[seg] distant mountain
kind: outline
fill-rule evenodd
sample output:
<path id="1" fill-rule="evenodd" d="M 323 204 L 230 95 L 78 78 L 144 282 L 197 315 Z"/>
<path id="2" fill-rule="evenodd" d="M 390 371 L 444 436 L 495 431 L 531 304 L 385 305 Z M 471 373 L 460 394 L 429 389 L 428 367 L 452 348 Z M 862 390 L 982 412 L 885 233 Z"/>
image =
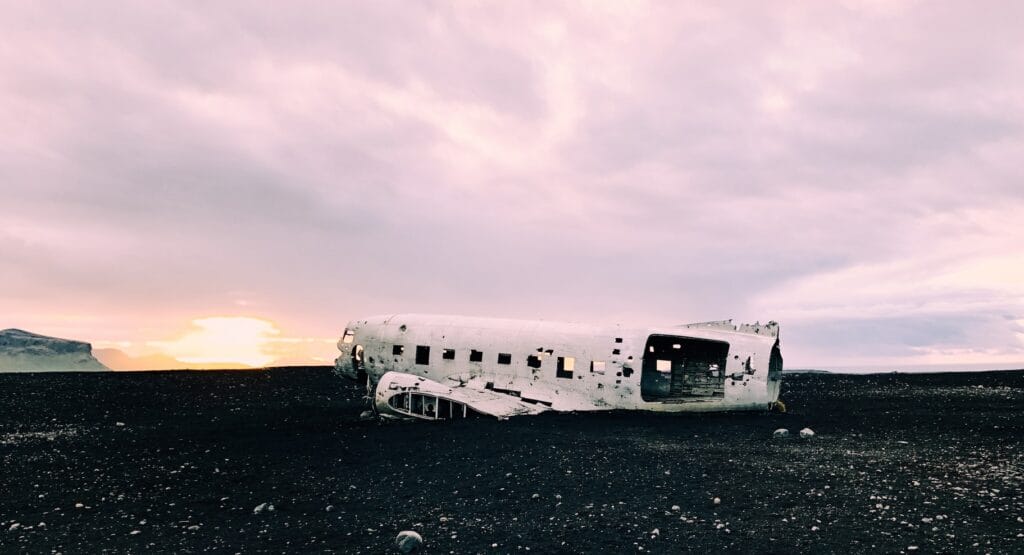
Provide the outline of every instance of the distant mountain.
<path id="1" fill-rule="evenodd" d="M 815 369 L 784 369 L 783 372 L 785 374 L 826 374 L 831 373 L 829 370 Z"/>
<path id="2" fill-rule="evenodd" d="M 0 330 L 0 372 L 88 371 L 105 371 L 110 370 L 92 355 L 92 348 L 89 343 L 45 336 L 18 329 Z"/>
<path id="3" fill-rule="evenodd" d="M 186 363 L 169 356 L 161 354 L 156 354 L 137 357 L 132 357 L 117 349 L 106 348 L 104 349 L 96 349 L 94 353 L 95 357 L 112 370 L 125 371 L 156 370 L 190 370 L 199 369 L 208 370 L 249 368 L 241 363 Z"/>

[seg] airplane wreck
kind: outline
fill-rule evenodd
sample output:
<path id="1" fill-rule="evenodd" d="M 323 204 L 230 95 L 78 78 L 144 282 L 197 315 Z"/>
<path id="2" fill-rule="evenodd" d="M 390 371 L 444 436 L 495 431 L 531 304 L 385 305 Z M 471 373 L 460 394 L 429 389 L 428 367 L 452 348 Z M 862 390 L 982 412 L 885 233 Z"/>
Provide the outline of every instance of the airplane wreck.
<path id="1" fill-rule="evenodd" d="M 778 401 L 783 363 L 779 345 L 778 323 L 734 325 L 731 320 L 649 328 L 639 328 L 454 316 L 401 314 L 372 317 L 349 322 L 337 345 L 341 353 L 334 364 L 336 374 L 365 384 L 375 413 L 387 419 L 447 420 L 482 415 L 504 418 L 553 411 L 639 410 L 663 412 L 768 410 Z"/>

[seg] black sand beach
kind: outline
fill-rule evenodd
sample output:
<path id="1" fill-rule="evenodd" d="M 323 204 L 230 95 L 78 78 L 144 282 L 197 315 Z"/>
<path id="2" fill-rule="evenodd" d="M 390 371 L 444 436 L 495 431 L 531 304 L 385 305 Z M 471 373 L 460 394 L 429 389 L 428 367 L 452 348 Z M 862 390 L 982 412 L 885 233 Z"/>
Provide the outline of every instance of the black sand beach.
<path id="1" fill-rule="evenodd" d="M 506 421 L 479 419 L 450 423 L 383 424 L 358 420 L 363 390 L 321 368 L 244 372 L 0 374 L 0 552 L 307 552 L 380 553 L 390 551 L 395 534 L 407 528 L 423 534 L 426 553 L 827 552 L 1024 552 L 1024 372 L 914 375 L 787 375 L 782 388 L 787 414 L 658 415 L 633 413 L 549 414 Z M 772 440 L 773 429 L 812 427 L 814 439 Z"/>

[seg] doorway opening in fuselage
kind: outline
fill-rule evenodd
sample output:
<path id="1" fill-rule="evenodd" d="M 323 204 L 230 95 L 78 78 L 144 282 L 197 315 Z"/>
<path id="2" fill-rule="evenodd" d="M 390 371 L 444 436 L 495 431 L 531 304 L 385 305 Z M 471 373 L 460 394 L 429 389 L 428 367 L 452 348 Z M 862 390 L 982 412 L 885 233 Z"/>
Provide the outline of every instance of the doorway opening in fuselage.
<path id="1" fill-rule="evenodd" d="M 725 371 L 729 349 L 729 342 L 667 335 L 650 335 L 644 351 L 641 381 L 641 396 L 644 401 L 655 402 L 711 399 L 724 397 Z"/>

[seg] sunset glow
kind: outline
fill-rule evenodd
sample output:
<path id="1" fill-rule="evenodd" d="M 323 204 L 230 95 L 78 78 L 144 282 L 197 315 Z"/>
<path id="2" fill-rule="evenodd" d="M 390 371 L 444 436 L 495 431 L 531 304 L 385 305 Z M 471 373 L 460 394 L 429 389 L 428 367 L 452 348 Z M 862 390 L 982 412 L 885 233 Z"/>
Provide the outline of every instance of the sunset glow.
<path id="1" fill-rule="evenodd" d="M 260 367 L 271 363 L 275 357 L 268 353 L 268 342 L 281 333 L 271 321 L 245 317 L 209 317 L 192 320 L 193 328 L 178 338 L 170 341 L 154 341 L 149 344 L 158 348 L 165 354 L 187 363 L 227 363 L 232 362 L 251 367 Z"/>

